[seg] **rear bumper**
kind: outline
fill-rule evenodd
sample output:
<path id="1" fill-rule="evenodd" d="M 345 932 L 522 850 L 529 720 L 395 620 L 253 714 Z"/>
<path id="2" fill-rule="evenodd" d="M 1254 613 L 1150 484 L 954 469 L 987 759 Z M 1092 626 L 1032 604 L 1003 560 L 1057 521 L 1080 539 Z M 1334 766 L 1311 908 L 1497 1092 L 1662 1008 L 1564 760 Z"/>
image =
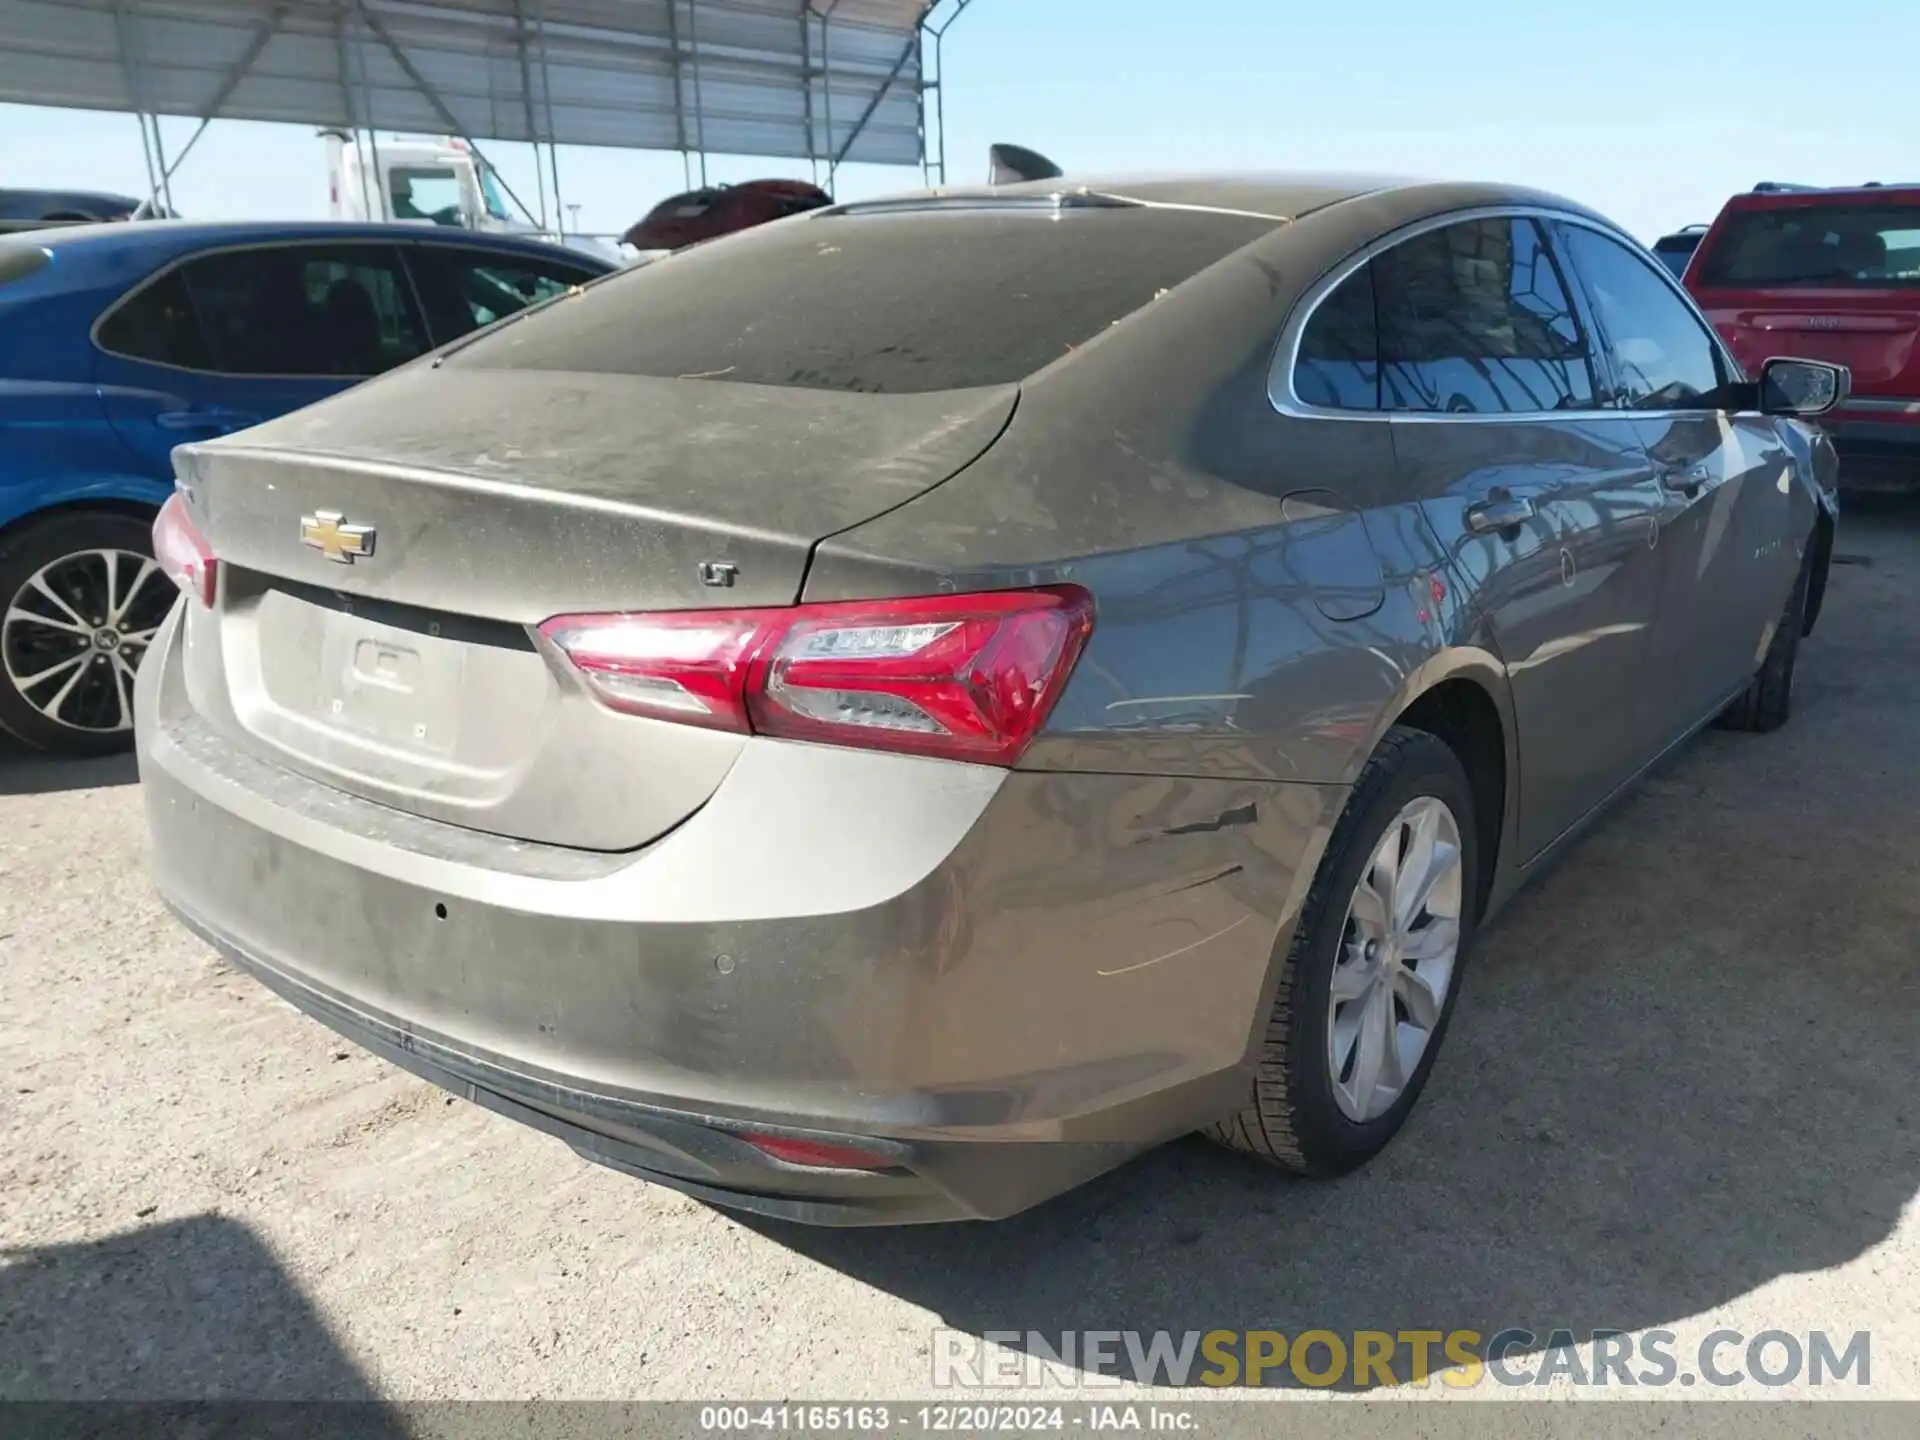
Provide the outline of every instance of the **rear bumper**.
<path id="1" fill-rule="evenodd" d="M 1342 794 L 1329 788 L 1241 781 L 1026 774 L 756 740 L 704 810 L 649 848 L 619 856 L 527 845 L 404 815 L 294 775 L 233 745 L 187 709 L 179 680 L 178 626 L 170 622 L 140 670 L 139 753 L 156 885 L 170 906 L 222 953 L 321 1022 L 423 1077 L 565 1141 L 588 1158 L 719 1203 L 812 1223 L 888 1223 L 1009 1215 L 1240 1104 L 1276 939 L 1285 939 Z M 854 1144 L 898 1163 L 872 1171 L 812 1169 L 773 1160 L 738 1137 L 746 1129 Z"/>
<path id="2" fill-rule="evenodd" d="M 1845 416 L 1825 425 L 1840 459 L 1840 484 L 1849 489 L 1902 491 L 1920 488 L 1920 412 L 1900 419 L 1865 419 Z"/>

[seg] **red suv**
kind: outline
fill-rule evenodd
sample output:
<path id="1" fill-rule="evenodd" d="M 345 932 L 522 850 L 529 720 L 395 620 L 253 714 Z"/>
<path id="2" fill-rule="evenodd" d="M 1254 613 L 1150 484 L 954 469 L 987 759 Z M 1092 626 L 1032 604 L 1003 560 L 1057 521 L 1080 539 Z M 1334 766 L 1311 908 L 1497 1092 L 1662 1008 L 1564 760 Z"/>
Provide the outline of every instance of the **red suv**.
<path id="1" fill-rule="evenodd" d="M 1863 489 L 1920 489 L 1920 185 L 1876 185 L 1831 190 L 1772 185 L 1732 198 L 1699 244 L 1684 274 L 1684 283 L 1751 374 L 1771 356 L 1788 355 L 1845 364 L 1852 371 L 1852 398 L 1825 422 L 1841 458 L 1841 483 Z"/>

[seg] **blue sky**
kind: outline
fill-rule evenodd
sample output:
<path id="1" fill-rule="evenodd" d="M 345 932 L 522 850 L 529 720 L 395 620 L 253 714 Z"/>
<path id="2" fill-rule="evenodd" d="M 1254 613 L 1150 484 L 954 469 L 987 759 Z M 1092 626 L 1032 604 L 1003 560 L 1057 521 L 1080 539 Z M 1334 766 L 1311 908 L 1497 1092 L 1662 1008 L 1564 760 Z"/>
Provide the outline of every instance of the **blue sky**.
<path id="1" fill-rule="evenodd" d="M 1615 0 L 1603 5 L 1551 0 L 1186 0 L 976 0 L 947 37 L 949 168 L 955 181 L 983 179 L 988 142 L 1007 139 L 1037 147 L 1071 170 L 1192 167 L 1353 169 L 1522 181 L 1567 194 L 1611 215 L 1643 238 L 1712 216 L 1726 195 L 1764 178 L 1829 183 L 1920 178 L 1920 121 L 1913 67 L 1920 52 L 1920 0 Z M 308 217 L 325 213 L 324 160 L 310 129 L 217 121 L 174 180 L 175 207 L 195 216 Z M 133 117 L 0 106 L 0 185 L 66 185 L 144 193 L 144 167 Z M 584 229 L 618 231 L 683 182 L 680 156 L 562 148 L 562 185 Z M 853 199 L 917 185 L 918 171 L 845 166 L 836 193 Z M 808 173 L 805 163 L 718 157 L 708 163 L 713 180 Z M 533 168 L 525 147 L 487 146 L 511 185 L 532 202 Z M 169 150 L 185 141 L 193 122 L 167 121 Z"/>

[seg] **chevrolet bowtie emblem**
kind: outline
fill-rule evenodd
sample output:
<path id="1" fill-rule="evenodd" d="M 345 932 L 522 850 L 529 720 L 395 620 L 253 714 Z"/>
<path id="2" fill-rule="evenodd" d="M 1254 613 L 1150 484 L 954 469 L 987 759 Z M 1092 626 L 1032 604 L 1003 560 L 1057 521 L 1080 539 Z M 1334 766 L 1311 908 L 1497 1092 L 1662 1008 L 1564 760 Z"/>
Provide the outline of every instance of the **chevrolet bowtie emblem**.
<path id="1" fill-rule="evenodd" d="M 369 526 L 345 524 L 341 512 L 322 510 L 302 517 L 300 533 L 302 543 L 323 553 L 328 560 L 350 565 L 355 558 L 372 556 L 374 550 L 375 530 Z"/>

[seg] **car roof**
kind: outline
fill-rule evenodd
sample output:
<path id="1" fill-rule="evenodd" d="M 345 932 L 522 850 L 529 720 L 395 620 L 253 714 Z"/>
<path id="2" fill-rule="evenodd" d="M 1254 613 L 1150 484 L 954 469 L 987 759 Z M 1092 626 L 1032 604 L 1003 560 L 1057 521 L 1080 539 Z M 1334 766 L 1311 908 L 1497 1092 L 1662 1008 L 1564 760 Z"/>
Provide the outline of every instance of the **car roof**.
<path id="1" fill-rule="evenodd" d="M 98 256 L 150 249 L 170 254 L 245 244 L 306 240 L 356 240 L 421 241 L 576 260 L 586 266 L 613 269 L 612 261 L 537 239 L 445 227 L 330 221 L 275 222 L 233 221 L 149 220 L 78 225 L 36 230 L 0 238 L 0 243 L 23 243 Z"/>
<path id="2" fill-rule="evenodd" d="M 1871 202 L 1915 203 L 1920 200 L 1920 183 L 1889 183 L 1834 187 L 1785 187 L 1744 192 L 1730 198 L 1725 208 L 1731 210 L 1816 207 L 1829 204 L 1854 206 Z"/>
<path id="3" fill-rule="evenodd" d="M 863 208 L 910 205 L 917 201 L 990 201 L 996 198 L 1087 194 L 1130 199 L 1156 205 L 1243 212 L 1287 222 L 1350 199 L 1394 193 L 1403 201 L 1405 211 L 1438 213 L 1468 206 L 1510 204 L 1554 208 L 1585 215 L 1594 213 L 1576 202 L 1528 187 L 1490 182 L 1471 182 L 1402 175 L 1296 170 L 1292 171 L 1084 174 L 998 185 L 947 186 L 874 200 L 850 202 L 814 214 L 857 213 Z"/>
<path id="4" fill-rule="evenodd" d="M 1301 171 L 1197 174 L 1157 172 L 1071 175 L 995 186 L 981 185 L 944 186 L 893 198 L 906 201 L 915 198 L 954 200 L 1083 193 L 1119 196 L 1155 204 L 1246 210 L 1280 219 L 1292 219 L 1328 204 L 1415 182 L 1406 178 Z M 841 208 L 860 208 L 862 201 Z"/>

